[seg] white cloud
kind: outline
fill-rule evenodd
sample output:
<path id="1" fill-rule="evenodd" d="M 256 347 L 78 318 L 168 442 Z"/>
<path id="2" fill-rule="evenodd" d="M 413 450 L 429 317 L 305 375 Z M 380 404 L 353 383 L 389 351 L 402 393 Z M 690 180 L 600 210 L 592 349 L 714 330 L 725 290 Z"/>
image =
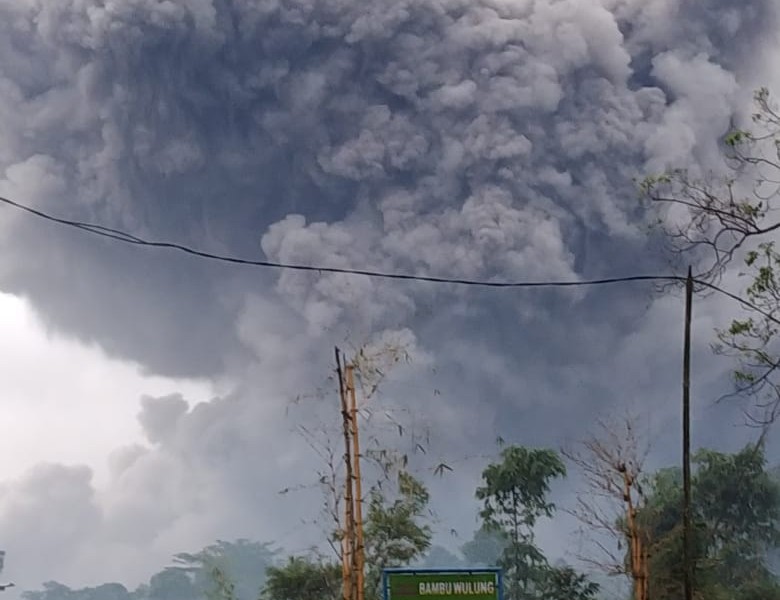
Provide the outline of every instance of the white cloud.
<path id="1" fill-rule="evenodd" d="M 207 400 L 212 392 L 207 382 L 168 379 L 144 375 L 140 366 L 108 358 L 103 351 L 46 331 L 27 301 L 9 294 L 0 294 L 0 338 L 4 340 L 0 350 L 0 379 L 3 383 L 0 416 L 4 431 L 0 439 L 0 479 L 15 478 L 37 463 L 52 460 L 66 464 L 84 464 L 94 468 L 98 485 L 107 478 L 106 456 L 118 446 L 143 441 L 136 416 L 141 409 L 141 396 L 182 392 L 192 401 Z"/>

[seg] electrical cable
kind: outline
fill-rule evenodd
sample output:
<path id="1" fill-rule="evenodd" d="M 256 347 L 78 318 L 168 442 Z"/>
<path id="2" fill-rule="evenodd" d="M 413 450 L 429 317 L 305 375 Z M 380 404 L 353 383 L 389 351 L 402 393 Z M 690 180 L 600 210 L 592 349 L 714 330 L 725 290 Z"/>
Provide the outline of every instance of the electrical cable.
<path id="1" fill-rule="evenodd" d="M 308 265 L 249 259 L 212 253 L 173 242 L 146 240 L 120 230 L 96 224 L 61 218 L 0 196 L 0 202 L 44 220 L 74 228 L 98 236 L 129 244 L 156 248 L 176 250 L 196 257 L 228 263 L 248 266 L 322 273 L 332 273 L 356 275 L 385 279 L 496 288 L 545 288 L 578 287 L 635 282 L 663 281 L 670 282 L 685 282 L 685 277 L 670 275 L 635 275 L 584 280 L 564 281 L 496 281 L 442 277 L 335 267 L 320 265 Z"/>
<path id="2" fill-rule="evenodd" d="M 198 257 L 228 263 L 249 266 L 323 273 L 333 273 L 359 275 L 376 278 L 425 282 L 431 283 L 498 288 L 525 288 L 578 287 L 603 285 L 634 282 L 685 282 L 686 277 L 674 275 L 635 275 L 576 281 L 495 281 L 452 278 L 334 267 L 319 265 L 306 265 L 240 258 L 212 253 L 172 242 L 146 240 L 126 232 L 98 224 L 61 218 L 4 197 L 0 197 L 0 202 L 44 220 L 74 228 L 98 236 L 129 244 L 156 248 L 177 250 Z M 719 293 L 760 314 L 774 323 L 780 325 L 780 320 L 747 300 L 710 282 L 694 278 L 694 283 Z"/>

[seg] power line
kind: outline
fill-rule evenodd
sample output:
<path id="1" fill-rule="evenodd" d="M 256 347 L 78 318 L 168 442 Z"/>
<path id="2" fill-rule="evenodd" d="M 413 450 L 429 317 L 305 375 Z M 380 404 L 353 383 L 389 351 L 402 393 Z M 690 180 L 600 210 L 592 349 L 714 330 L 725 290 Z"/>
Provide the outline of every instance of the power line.
<path id="1" fill-rule="evenodd" d="M 775 317 L 770 313 L 747 300 L 712 283 L 694 278 L 694 283 L 710 289 L 723 295 L 739 303 L 744 307 L 756 312 L 777 325 L 780 325 L 780 320 Z"/>
<path id="2" fill-rule="evenodd" d="M 233 256 L 217 254 L 172 242 L 146 240 L 123 231 L 97 224 L 61 218 L 0 196 L 0 202 L 44 220 L 70 227 L 98 236 L 129 244 L 147 247 L 176 250 L 196 257 L 228 263 L 248 266 L 322 273 L 334 273 L 366 276 L 374 278 L 494 288 L 544 288 L 579 287 L 635 282 L 686 281 L 683 277 L 672 275 L 636 275 L 585 280 L 569 281 L 494 281 L 430 276 L 316 265 L 308 265 L 241 258 Z"/>
<path id="3" fill-rule="evenodd" d="M 635 282 L 686 282 L 686 277 L 671 275 L 638 275 L 574 281 L 515 281 L 503 282 L 430 276 L 314 265 L 304 265 L 242 258 L 212 253 L 172 242 L 146 240 L 121 230 L 97 224 L 61 218 L 4 197 L 0 197 L 0 202 L 41 219 L 80 230 L 93 235 L 107 238 L 124 243 L 147 247 L 175 250 L 197 257 L 228 263 L 255 267 L 323 273 L 335 273 L 366 276 L 373 278 L 414 281 L 442 284 L 496 288 L 552 288 L 593 286 Z M 694 278 L 694 283 L 719 293 L 760 314 L 779 326 L 780 320 L 749 301 L 710 282 Z"/>

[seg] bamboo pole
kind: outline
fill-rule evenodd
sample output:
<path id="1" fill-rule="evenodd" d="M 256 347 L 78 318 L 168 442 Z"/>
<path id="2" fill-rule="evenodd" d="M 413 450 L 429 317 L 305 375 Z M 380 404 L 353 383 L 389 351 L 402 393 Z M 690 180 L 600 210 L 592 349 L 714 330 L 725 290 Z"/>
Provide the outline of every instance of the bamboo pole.
<path id="1" fill-rule="evenodd" d="M 355 541 L 354 551 L 355 555 L 354 565 L 356 578 L 357 592 L 356 600 L 364 600 L 364 574 L 365 552 L 363 533 L 362 490 L 362 485 L 360 465 L 360 455 L 359 432 L 357 402 L 354 375 L 354 366 L 350 364 L 346 368 L 346 386 L 350 401 L 350 418 L 352 438 L 352 449 L 353 455 L 352 460 L 354 476 L 354 515 L 355 521 L 354 525 Z"/>
<path id="2" fill-rule="evenodd" d="M 345 513 L 342 542 L 342 586 L 343 600 L 358 600 L 355 588 L 355 581 L 353 566 L 355 552 L 354 543 L 354 522 L 353 479 L 350 416 L 344 370 L 342 366 L 340 352 L 337 347 L 335 351 L 343 425 L 343 432 L 345 447 L 344 459 L 346 472 L 345 478 L 344 509 Z"/>

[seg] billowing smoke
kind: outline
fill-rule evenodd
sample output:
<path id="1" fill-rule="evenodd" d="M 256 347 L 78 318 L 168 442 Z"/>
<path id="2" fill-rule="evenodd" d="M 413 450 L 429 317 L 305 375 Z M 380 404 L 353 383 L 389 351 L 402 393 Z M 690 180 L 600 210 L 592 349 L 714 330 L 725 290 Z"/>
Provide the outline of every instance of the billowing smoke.
<path id="1" fill-rule="evenodd" d="M 719 138 L 742 113 L 776 50 L 778 10 L 771 0 L 731 3 L 718 0 L 396 0 L 0 0 L 0 194 L 54 213 L 217 251 L 289 262 L 483 279 L 570 279 L 664 268 L 645 236 L 632 177 L 671 165 L 716 165 Z M 77 548 L 53 575 L 87 579 L 109 564 L 104 547 L 138 566 L 117 573 L 145 573 L 150 561 L 218 535 L 281 536 L 300 520 L 274 496 L 289 470 L 306 464 L 306 448 L 292 447 L 283 422 L 287 398 L 312 390 L 328 371 L 333 342 L 361 343 L 385 331 L 396 332 L 442 376 L 435 382 L 424 376 L 417 387 L 444 392 L 408 400 L 426 418 L 439 424 L 442 453 L 466 454 L 493 441 L 496 426 L 516 440 L 551 444 L 600 407 L 624 398 L 639 382 L 648 401 L 666 398 L 676 383 L 652 374 L 669 371 L 676 358 L 665 349 L 677 341 L 676 303 L 664 300 L 648 308 L 646 290 L 537 295 L 499 294 L 337 275 L 243 270 L 96 240 L 4 210 L 0 214 L 0 289 L 28 297 L 52 330 L 74 336 L 157 375 L 210 378 L 228 390 L 222 398 L 192 408 L 179 396 L 141 402 L 145 444 L 117 452 L 111 485 L 97 491 L 80 468 L 42 467 L 6 489 L 2 504 L 54 511 L 65 502 L 88 527 L 41 532 L 34 516 L 10 510 L 0 529 L 29 559 L 25 573 L 38 578 L 33 562 L 37 546 Z M 453 504 L 447 518 L 469 511 L 474 482 L 463 477 L 463 502 Z M 704 330 L 722 315 L 722 308 L 700 313 Z M 154 548 L 144 560 L 137 548 Z"/>

